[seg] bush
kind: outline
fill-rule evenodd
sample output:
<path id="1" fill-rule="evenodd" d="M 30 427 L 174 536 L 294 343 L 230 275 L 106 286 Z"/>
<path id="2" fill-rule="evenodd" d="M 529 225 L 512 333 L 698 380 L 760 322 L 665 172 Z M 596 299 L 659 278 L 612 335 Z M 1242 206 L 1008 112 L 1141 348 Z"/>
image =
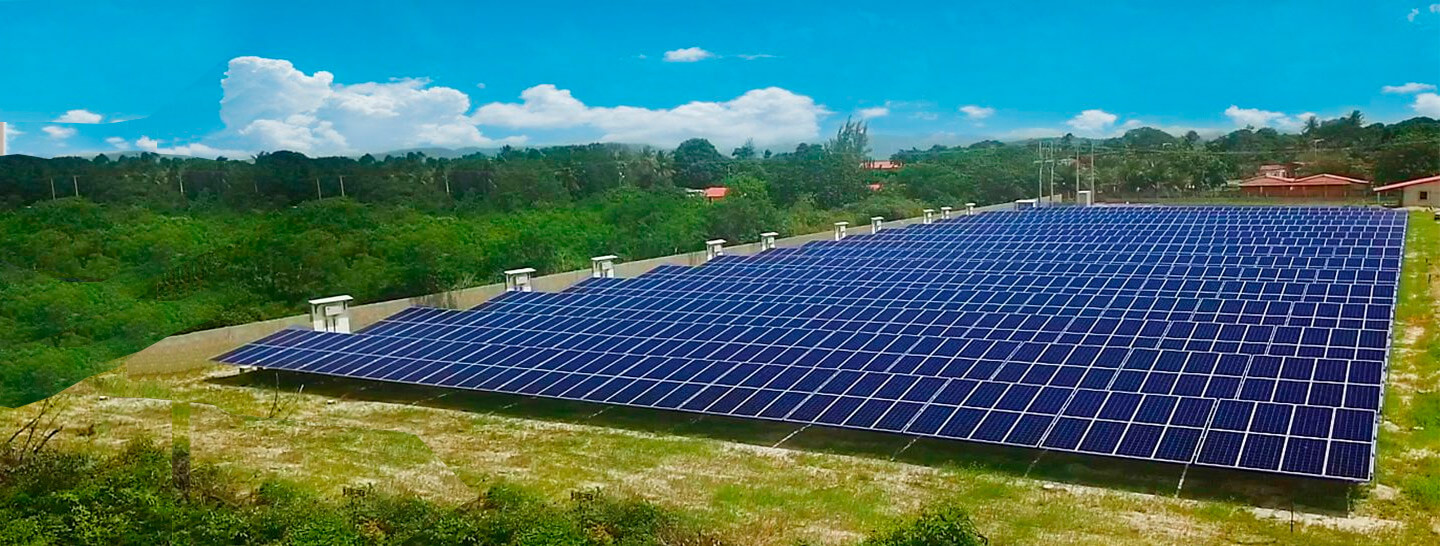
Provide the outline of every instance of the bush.
<path id="1" fill-rule="evenodd" d="M 285 482 L 267 481 L 247 495 L 208 466 L 195 469 L 187 491 L 178 491 L 172 479 L 170 455 L 149 442 L 141 441 L 110 457 L 50 451 L 0 469 L 0 544 L 266 544 L 329 545 L 367 544 L 636 546 L 666 544 L 719 544 L 681 523 L 675 515 L 643 500 L 614 499 L 598 492 L 578 494 L 568 503 L 548 503 L 515 487 L 495 485 L 476 501 L 462 506 L 443 505 L 408 496 L 393 495 L 362 489 L 338 503 Z"/>
<path id="2" fill-rule="evenodd" d="M 973 522 L 964 511 L 957 507 L 947 506 L 925 512 L 917 518 L 878 533 L 863 542 L 863 546 L 965 546 L 987 544 L 989 540 L 981 535 Z"/>

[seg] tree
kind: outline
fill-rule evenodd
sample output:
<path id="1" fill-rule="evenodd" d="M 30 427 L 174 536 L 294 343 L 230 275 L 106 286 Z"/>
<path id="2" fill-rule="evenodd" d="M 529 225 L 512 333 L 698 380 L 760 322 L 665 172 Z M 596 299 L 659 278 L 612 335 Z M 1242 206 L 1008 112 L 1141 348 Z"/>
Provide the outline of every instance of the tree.
<path id="1" fill-rule="evenodd" d="M 1429 139 L 1417 135 L 1405 137 L 1395 144 L 1380 151 L 1375 161 L 1374 174 L 1376 184 L 1386 184 L 1440 174 L 1440 141 Z"/>
<path id="2" fill-rule="evenodd" d="M 692 138 L 681 143 L 676 149 L 673 154 L 677 182 L 688 188 L 702 188 L 712 186 L 724 176 L 726 171 L 726 160 L 707 139 L 700 138 Z"/>
<path id="3" fill-rule="evenodd" d="M 732 157 L 738 160 L 750 160 L 756 158 L 756 150 L 753 139 L 748 139 L 742 146 L 735 149 L 732 153 Z"/>

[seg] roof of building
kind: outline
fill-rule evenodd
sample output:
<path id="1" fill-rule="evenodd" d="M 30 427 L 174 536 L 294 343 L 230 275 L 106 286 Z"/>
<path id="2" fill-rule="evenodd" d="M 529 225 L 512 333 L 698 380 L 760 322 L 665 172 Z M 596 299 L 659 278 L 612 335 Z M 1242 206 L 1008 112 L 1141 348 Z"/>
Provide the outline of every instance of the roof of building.
<path id="1" fill-rule="evenodd" d="M 879 183 L 872 183 L 868 184 L 868 188 L 872 191 L 879 191 L 883 189 L 883 185 Z"/>
<path id="2" fill-rule="evenodd" d="M 861 167 L 868 170 L 898 170 L 903 166 L 900 162 L 889 160 L 874 160 L 862 162 Z"/>
<path id="3" fill-rule="evenodd" d="M 704 198 L 717 199 L 726 197 L 729 188 L 723 187 L 708 187 L 704 189 Z"/>
<path id="4" fill-rule="evenodd" d="M 1380 187 L 1374 188 L 1376 192 L 1393 190 L 1415 185 L 1429 183 L 1440 182 L 1440 175 L 1436 175 L 1434 176 L 1424 177 L 1395 183 Z"/>
<path id="5" fill-rule="evenodd" d="M 1253 177 L 1242 182 L 1240 186 L 1245 187 L 1292 186 L 1348 186 L 1352 184 L 1370 184 L 1368 181 L 1331 174 L 1318 174 L 1300 178 L 1292 178 L 1269 175 L 1262 175 Z"/>

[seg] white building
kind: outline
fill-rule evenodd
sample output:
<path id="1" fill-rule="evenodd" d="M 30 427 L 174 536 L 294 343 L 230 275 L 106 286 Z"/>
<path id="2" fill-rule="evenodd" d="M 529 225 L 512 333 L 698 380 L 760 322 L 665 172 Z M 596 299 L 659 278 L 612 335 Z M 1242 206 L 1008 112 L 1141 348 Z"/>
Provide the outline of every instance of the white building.
<path id="1" fill-rule="evenodd" d="M 1392 184 L 1374 189 L 1375 192 L 1383 192 L 1396 191 L 1400 192 L 1399 199 L 1401 206 L 1417 206 L 1440 207 L 1440 174 Z"/>

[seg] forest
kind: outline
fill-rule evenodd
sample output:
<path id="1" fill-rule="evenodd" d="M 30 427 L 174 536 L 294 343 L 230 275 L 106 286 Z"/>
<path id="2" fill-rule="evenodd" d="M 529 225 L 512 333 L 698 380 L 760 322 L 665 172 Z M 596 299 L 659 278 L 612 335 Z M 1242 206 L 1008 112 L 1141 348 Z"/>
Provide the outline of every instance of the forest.
<path id="1" fill-rule="evenodd" d="M 847 121 L 830 140 L 775 153 L 747 144 L 725 154 L 703 138 L 687 140 L 672 151 L 613 143 L 516 149 L 457 157 L 428 157 L 422 153 L 311 158 L 285 150 L 244 158 L 194 159 L 150 154 L 51 158 L 0 156 L 0 405 L 15 407 L 46 397 L 169 335 L 301 313 L 310 297 L 346 293 L 364 303 L 497 283 L 504 269 L 529 266 L 545 273 L 585 268 L 591 255 L 614 254 L 633 260 L 697 250 L 710 238 L 752 242 L 765 230 L 789 235 L 825 231 L 835 220 L 864 225 L 869 217 L 910 218 L 929 206 L 1000 203 L 1035 195 L 1039 168 L 1036 141 L 983 141 L 967 146 L 904 150 L 891 156 L 905 168 L 881 173 L 861 168 L 870 155 L 866 125 Z M 1143 126 L 1106 140 L 1066 136 L 1046 142 L 1056 150 L 1049 174 L 1058 192 L 1071 194 L 1076 180 L 1095 185 L 1103 200 L 1142 196 L 1227 195 L 1230 181 L 1250 176 L 1261 163 L 1298 162 L 1302 174 L 1328 172 L 1386 183 L 1440 172 L 1440 122 L 1427 118 L 1368 125 L 1357 111 L 1346 117 L 1312 121 L 1298 135 L 1248 127 L 1206 141 L 1193 131 L 1179 136 Z M 728 187 L 727 197 L 711 203 L 686 191 L 714 186 Z"/>

